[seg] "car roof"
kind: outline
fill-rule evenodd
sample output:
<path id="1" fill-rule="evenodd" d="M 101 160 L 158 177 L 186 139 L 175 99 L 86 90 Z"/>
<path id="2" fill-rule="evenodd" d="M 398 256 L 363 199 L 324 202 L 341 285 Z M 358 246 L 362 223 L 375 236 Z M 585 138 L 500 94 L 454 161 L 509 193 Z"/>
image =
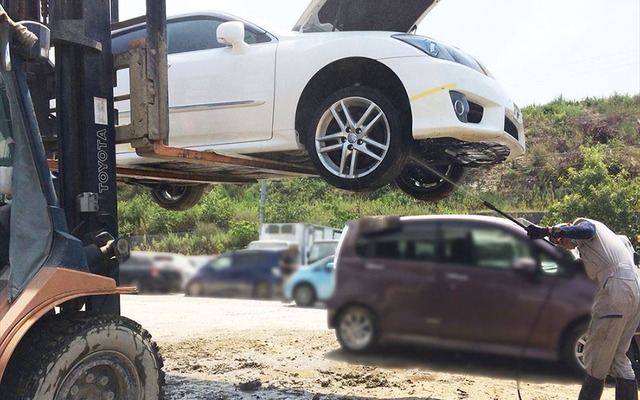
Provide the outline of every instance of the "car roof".
<path id="1" fill-rule="evenodd" d="M 359 229 L 363 233 L 372 233 L 384 231 L 390 231 L 401 228 L 400 226 L 407 223 L 434 222 L 442 221 L 455 222 L 463 222 L 467 223 L 472 222 L 496 225 L 511 229 L 519 227 L 519 225 L 505 218 L 485 215 L 449 214 L 435 214 L 431 215 L 401 216 L 394 215 L 367 217 L 352 221 Z"/>

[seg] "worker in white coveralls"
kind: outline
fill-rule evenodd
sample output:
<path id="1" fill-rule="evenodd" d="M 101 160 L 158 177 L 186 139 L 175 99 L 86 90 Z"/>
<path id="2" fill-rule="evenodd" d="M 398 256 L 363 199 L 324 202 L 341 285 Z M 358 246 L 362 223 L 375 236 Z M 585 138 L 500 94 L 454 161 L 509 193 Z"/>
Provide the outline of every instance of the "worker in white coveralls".
<path id="1" fill-rule="evenodd" d="M 571 224 L 562 224 L 550 227 L 531 225 L 526 228 L 528 235 L 533 239 L 540 239 L 547 236 L 551 242 L 570 250 L 577 247 L 589 277 L 599 283 L 591 314 L 591 321 L 584 350 L 585 369 L 587 374 L 581 388 L 578 400 L 600 400 L 602 393 L 605 379 L 608 374 L 615 378 L 615 400 L 638 400 L 638 389 L 633 368 L 625 353 L 640 322 L 640 279 L 631 253 L 620 238 L 603 223 L 585 218 L 578 218 Z"/>

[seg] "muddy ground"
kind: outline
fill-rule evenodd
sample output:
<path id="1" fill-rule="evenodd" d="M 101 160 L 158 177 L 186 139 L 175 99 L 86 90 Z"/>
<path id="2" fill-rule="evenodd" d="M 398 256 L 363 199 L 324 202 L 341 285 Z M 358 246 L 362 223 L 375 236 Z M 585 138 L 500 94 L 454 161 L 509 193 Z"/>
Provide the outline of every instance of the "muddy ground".
<path id="1" fill-rule="evenodd" d="M 149 331 L 160 346 L 165 363 L 167 399 L 211 400 L 244 399 L 279 400 L 292 399 L 327 400 L 415 400 L 422 399 L 443 400 L 474 399 L 483 400 L 518 399 L 518 385 L 522 400 L 576 399 L 579 389 L 579 378 L 571 375 L 563 365 L 557 363 L 534 361 L 402 346 L 389 346 L 369 355 L 354 356 L 341 350 L 333 332 L 326 327 L 326 311 L 320 306 L 310 309 L 303 309 L 276 301 L 264 301 L 185 297 L 181 295 L 155 296 L 122 296 L 122 314 L 140 323 Z M 602 399 L 613 400 L 613 388 L 607 387 Z"/>

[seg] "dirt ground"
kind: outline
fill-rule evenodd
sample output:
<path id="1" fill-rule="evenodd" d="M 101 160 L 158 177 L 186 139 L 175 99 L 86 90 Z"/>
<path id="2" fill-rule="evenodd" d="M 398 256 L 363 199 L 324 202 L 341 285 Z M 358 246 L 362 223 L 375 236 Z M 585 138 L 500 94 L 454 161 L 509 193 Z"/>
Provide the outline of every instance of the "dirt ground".
<path id="1" fill-rule="evenodd" d="M 149 331 L 160 346 L 165 363 L 166 381 L 166 399 L 212 400 L 243 399 L 279 400 L 298 399 L 321 400 L 416 400 L 420 399 L 441 400 L 475 399 L 480 400 L 518 399 L 518 385 L 522 400 L 576 399 L 580 383 L 578 378 L 569 374 L 562 364 L 411 347 L 389 346 L 368 355 L 354 356 L 341 350 L 333 331 L 326 328 L 326 312 L 322 307 L 303 309 L 276 301 L 263 301 L 185 297 L 181 295 L 153 296 L 122 296 L 122 314 L 139 322 Z M 607 387 L 602 399 L 613 399 L 613 388 Z"/>

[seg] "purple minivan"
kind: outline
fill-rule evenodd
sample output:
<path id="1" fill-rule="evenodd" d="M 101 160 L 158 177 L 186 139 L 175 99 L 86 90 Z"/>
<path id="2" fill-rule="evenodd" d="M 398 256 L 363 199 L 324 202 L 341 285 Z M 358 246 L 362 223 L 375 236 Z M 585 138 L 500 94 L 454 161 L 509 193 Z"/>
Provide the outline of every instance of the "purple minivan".
<path id="1" fill-rule="evenodd" d="M 587 277 L 580 261 L 571 253 L 544 240 L 529 240 L 524 229 L 507 219 L 485 216 L 456 215 L 400 216 L 369 217 L 347 223 L 338 247 L 335 265 L 335 291 L 328 303 L 328 326 L 334 329 L 341 347 L 352 352 L 364 352 L 384 342 L 405 343 L 460 350 L 552 360 L 563 360 L 576 371 L 583 371 L 582 355 L 596 284 Z M 637 366 L 638 345 L 634 338 L 628 354 Z"/>

